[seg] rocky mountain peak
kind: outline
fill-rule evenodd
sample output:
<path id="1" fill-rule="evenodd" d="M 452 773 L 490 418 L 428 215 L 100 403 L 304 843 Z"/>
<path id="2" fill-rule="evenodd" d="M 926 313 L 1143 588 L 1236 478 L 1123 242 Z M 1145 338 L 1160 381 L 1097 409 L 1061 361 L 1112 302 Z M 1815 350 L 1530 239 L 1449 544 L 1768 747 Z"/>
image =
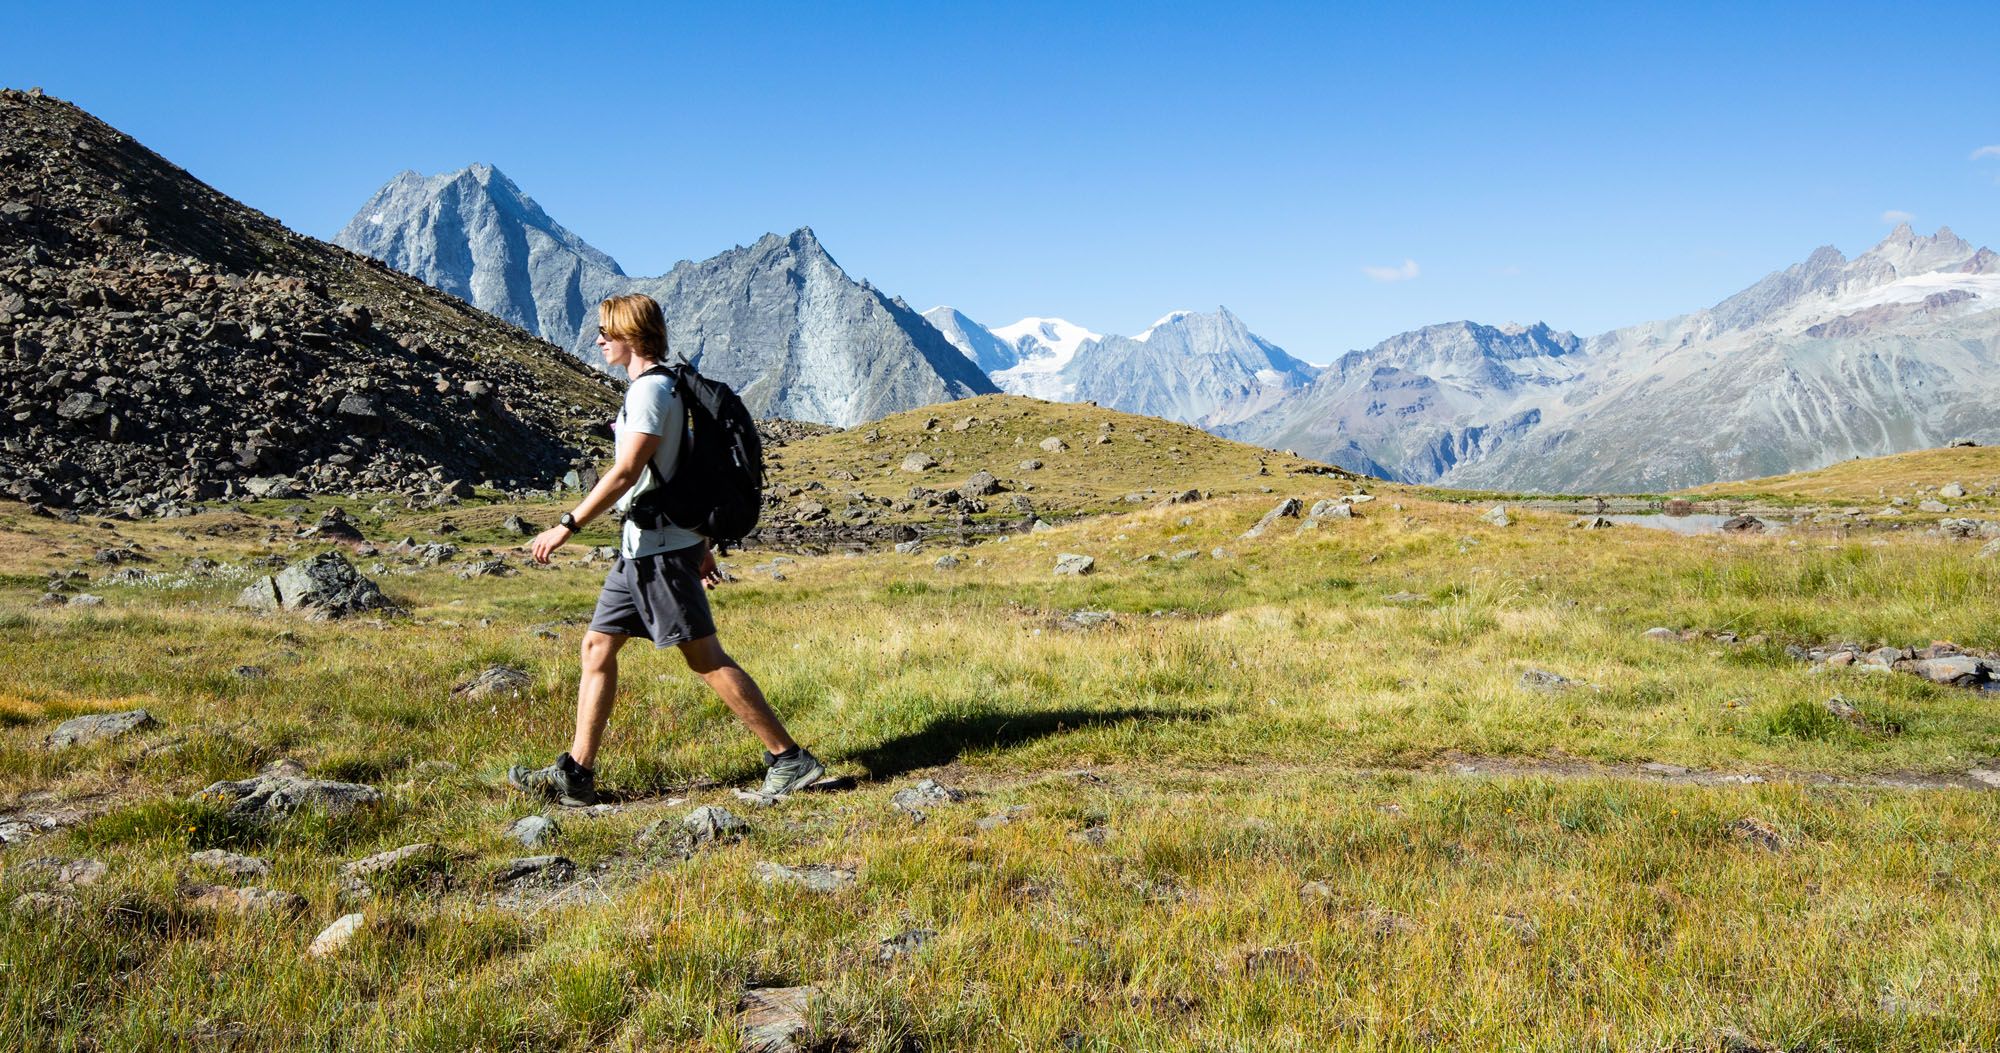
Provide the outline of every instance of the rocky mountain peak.
<path id="1" fill-rule="evenodd" d="M 1858 258 L 1856 262 L 1878 260 L 1888 263 L 1898 277 L 1957 268 L 1975 254 L 1975 247 L 1959 237 L 1948 227 L 1941 226 L 1934 234 L 1928 237 L 1917 234 L 1907 221 L 1898 224 L 1882 241 Z"/>

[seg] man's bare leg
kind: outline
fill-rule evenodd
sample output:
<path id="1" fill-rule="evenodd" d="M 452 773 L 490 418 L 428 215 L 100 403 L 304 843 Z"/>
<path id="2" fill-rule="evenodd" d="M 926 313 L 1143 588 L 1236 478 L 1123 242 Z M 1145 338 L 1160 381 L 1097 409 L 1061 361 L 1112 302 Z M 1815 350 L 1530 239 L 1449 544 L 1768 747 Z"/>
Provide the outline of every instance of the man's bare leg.
<path id="1" fill-rule="evenodd" d="M 703 678 L 738 718 L 772 754 L 783 754 L 796 746 L 782 722 L 771 709 L 757 684 L 721 647 L 717 635 L 679 644 L 679 648 L 689 667 Z M 582 716 L 580 707 L 579 718 L 579 742 L 581 742 Z M 608 715 L 608 696 L 605 704 Z"/>
<path id="2" fill-rule="evenodd" d="M 603 732 L 613 708 L 618 680 L 617 655 L 629 636 L 590 630 L 584 636 L 581 648 L 581 670 L 575 731 L 569 755 L 578 764 L 587 768 L 593 767 Z"/>

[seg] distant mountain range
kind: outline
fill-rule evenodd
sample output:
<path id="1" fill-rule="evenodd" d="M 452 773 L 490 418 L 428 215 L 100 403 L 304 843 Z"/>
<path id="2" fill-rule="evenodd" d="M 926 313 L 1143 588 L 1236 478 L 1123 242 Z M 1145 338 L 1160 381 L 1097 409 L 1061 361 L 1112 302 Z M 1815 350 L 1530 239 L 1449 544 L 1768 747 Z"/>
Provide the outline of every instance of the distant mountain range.
<path id="1" fill-rule="evenodd" d="M 992 328 L 947 305 L 916 315 L 904 302 L 847 277 L 808 229 L 763 239 L 657 278 L 635 278 L 555 222 L 491 165 L 426 178 L 407 171 L 383 187 L 335 239 L 594 360 L 594 303 L 628 290 L 652 294 L 667 308 L 673 345 L 739 388 L 757 412 L 848 426 L 904 409 L 995 390 L 1155 415 L 1399 481 L 1550 491 L 1646 491 L 1811 468 L 1849 457 L 1887 454 L 1962 438 L 1999 442 L 2000 258 L 1943 229 L 1927 238 L 1904 225 L 1854 261 L 1829 246 L 1706 310 L 1584 338 L 1545 325 L 1487 325 L 1465 321 L 1422 327 L 1314 367 L 1255 334 L 1229 310 L 1172 312 L 1136 336 L 1105 335 L 1061 318 L 1032 317 Z"/>
<path id="2" fill-rule="evenodd" d="M 1304 392 L 1227 430 L 1235 438 L 1283 447 L 1400 480 L 1457 486 L 1560 491 L 1650 491 L 1813 468 L 1844 459 L 1936 446 L 1958 438 L 2000 442 L 2000 263 L 1990 249 L 1976 249 L 1946 229 L 1925 238 L 1904 225 L 1852 262 L 1830 246 L 1703 311 L 1581 339 L 1544 327 L 1432 326 L 1341 357 Z"/>
<path id="3" fill-rule="evenodd" d="M 1176 310 L 1133 337 L 1098 334 L 1059 318 L 1027 318 L 1009 326 L 987 329 L 954 308 L 941 306 L 924 313 L 970 360 L 982 366 L 1004 391 L 1059 401 L 1090 401 L 1127 412 L 1157 416 L 1216 430 L 1262 412 L 1310 384 L 1318 371 L 1252 332 L 1224 307 L 1210 314 Z"/>
<path id="4" fill-rule="evenodd" d="M 628 277 L 613 260 L 559 225 L 496 168 L 482 164 L 428 178 L 406 171 L 382 187 L 334 239 L 336 244 L 371 256 L 567 348 L 586 362 L 602 367 L 595 345 L 597 302 L 612 295 L 636 292 L 654 296 L 667 312 L 670 348 L 736 388 L 754 413 L 846 427 L 910 408 L 998 390 L 983 372 L 905 304 L 849 277 L 805 227 L 786 237 L 772 234 L 699 263 L 683 262 L 656 278 Z"/>

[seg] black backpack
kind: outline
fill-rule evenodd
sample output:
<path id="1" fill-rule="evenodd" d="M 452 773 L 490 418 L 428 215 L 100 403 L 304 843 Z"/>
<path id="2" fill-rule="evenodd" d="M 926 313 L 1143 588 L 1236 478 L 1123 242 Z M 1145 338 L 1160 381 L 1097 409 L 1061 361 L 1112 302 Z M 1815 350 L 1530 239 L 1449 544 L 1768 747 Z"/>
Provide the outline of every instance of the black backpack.
<path id="1" fill-rule="evenodd" d="M 686 411 L 678 459 L 670 476 L 634 499 L 627 516 L 645 530 L 674 525 L 699 533 L 724 549 L 748 535 L 756 526 L 761 510 L 765 477 L 760 437 L 749 411 L 729 385 L 701 375 L 689 362 L 674 366 L 653 366 L 640 376 L 659 374 L 671 378 Z M 645 471 L 657 472 L 650 460 Z"/>

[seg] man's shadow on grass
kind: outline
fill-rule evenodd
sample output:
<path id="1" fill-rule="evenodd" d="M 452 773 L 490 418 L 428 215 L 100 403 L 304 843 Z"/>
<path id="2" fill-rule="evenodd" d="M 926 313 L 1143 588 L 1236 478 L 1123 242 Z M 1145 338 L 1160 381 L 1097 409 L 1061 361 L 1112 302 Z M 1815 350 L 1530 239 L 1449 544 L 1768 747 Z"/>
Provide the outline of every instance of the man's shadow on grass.
<path id="1" fill-rule="evenodd" d="M 937 718 L 918 730 L 851 752 L 844 759 L 865 769 L 872 780 L 890 779 L 912 771 L 949 764 L 971 749 L 1005 749 L 1065 733 L 1138 721 L 1178 722 L 1208 720 L 1210 715 L 1200 710 L 1166 710 L 1131 707 L 1105 710 L 1065 709 L 1023 712 L 988 712 Z"/>

